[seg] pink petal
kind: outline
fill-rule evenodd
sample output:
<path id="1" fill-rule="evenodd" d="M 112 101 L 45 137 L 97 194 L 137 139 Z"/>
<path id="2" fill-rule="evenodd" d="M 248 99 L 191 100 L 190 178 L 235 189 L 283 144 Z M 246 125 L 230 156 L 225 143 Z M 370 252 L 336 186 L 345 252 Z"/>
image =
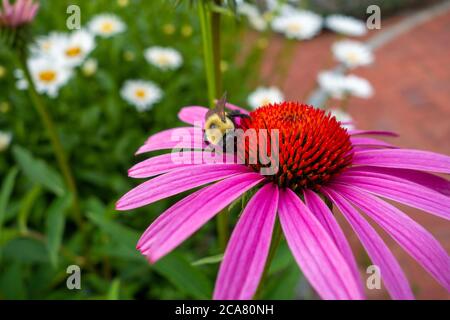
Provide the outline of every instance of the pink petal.
<path id="1" fill-rule="evenodd" d="M 331 237 L 337 247 L 351 269 L 353 277 L 358 286 L 361 296 L 364 296 L 364 290 L 362 286 L 362 282 L 358 267 L 350 246 L 342 230 L 328 207 L 316 193 L 310 190 L 304 190 L 304 197 L 306 205 L 309 209 L 316 217 Z"/>
<path id="2" fill-rule="evenodd" d="M 136 154 L 139 154 L 151 151 L 176 148 L 183 149 L 198 149 L 205 148 L 206 144 L 204 143 L 203 134 L 202 130 L 200 128 L 188 127 L 180 127 L 162 131 L 150 136 L 142 147 L 140 147 Z"/>
<path id="3" fill-rule="evenodd" d="M 429 173 L 414 170 L 393 168 L 372 167 L 368 166 L 359 166 L 357 167 L 352 167 L 347 170 L 346 174 L 351 175 L 354 173 L 357 175 L 370 175 L 370 173 L 374 173 L 373 177 L 378 177 L 390 180 L 398 178 L 412 182 L 418 184 L 436 191 L 441 193 L 447 196 L 450 196 L 450 182 L 443 178 Z M 406 182 L 401 180 L 400 180 L 395 181 Z"/>
<path id="4" fill-rule="evenodd" d="M 138 243 L 137 248 L 153 263 L 175 248 L 195 232 L 216 214 L 244 193 L 265 179 L 260 175 L 256 173 L 245 173 L 224 180 L 205 188 L 201 189 L 178 202 L 167 210 L 154 221 L 144 233 Z"/>
<path id="5" fill-rule="evenodd" d="M 251 113 L 247 110 L 243 108 L 242 108 L 230 103 L 226 103 L 225 107 L 231 110 L 238 111 L 244 114 L 248 114 Z"/>
<path id="6" fill-rule="evenodd" d="M 373 263 L 380 268 L 382 279 L 386 287 L 392 298 L 397 299 L 412 299 L 414 298 L 407 279 L 392 253 L 370 224 L 339 194 L 330 188 L 324 187 L 321 189 L 339 209 L 348 221 L 356 233 L 367 252 Z"/>
<path id="7" fill-rule="evenodd" d="M 231 164 L 236 163 L 234 155 L 224 154 L 222 157 L 218 155 L 214 158 L 204 157 L 204 153 L 200 151 L 182 151 L 184 152 L 166 154 L 152 157 L 141 162 L 132 167 L 128 172 L 129 176 L 135 178 L 147 178 L 174 170 L 174 169 L 191 167 L 196 165 L 205 164 L 224 164 L 226 163 Z"/>
<path id="8" fill-rule="evenodd" d="M 183 107 L 178 114 L 179 119 L 186 123 L 193 125 L 196 125 L 202 127 L 204 123 L 206 114 L 208 112 L 208 108 L 203 107 L 199 106 L 191 106 L 187 107 Z"/>
<path id="9" fill-rule="evenodd" d="M 450 157 L 435 153 L 424 151 L 404 149 L 383 149 L 381 150 L 375 150 L 355 151 L 353 158 L 353 164 L 358 165 L 369 165 L 373 166 L 410 169 L 446 173 L 450 173 Z"/>
<path id="10" fill-rule="evenodd" d="M 280 192 L 279 207 L 279 214 L 281 225 L 285 235 L 288 244 L 293 254 L 303 273 L 320 296 L 324 299 L 363 299 L 359 286 L 354 278 L 351 270 L 346 261 L 336 246 L 328 233 L 317 219 L 292 190 L 287 189 Z"/>
<path id="11" fill-rule="evenodd" d="M 397 241 L 399 245 L 427 270 L 431 275 L 450 292 L 450 259 L 443 247 L 439 243 L 430 233 L 401 211 L 389 204 L 356 188 L 341 186 L 336 190 L 362 210 L 377 223 L 390 235 Z"/>
<path id="12" fill-rule="evenodd" d="M 360 135 L 378 135 L 387 136 L 396 137 L 399 135 L 395 133 L 390 131 L 369 130 L 349 130 L 348 132 L 351 136 Z"/>
<path id="13" fill-rule="evenodd" d="M 270 246 L 273 228 L 275 221 L 278 202 L 278 187 L 273 184 L 267 184 L 256 193 L 247 205 L 234 230 L 225 252 L 224 258 L 221 265 L 217 279 L 213 298 L 221 300 L 248 299 L 252 299 L 256 291 L 264 269 Z"/>
<path id="14" fill-rule="evenodd" d="M 374 174 L 373 173 L 358 175 L 344 173 L 334 179 L 335 182 L 358 187 L 366 191 L 386 198 L 418 208 L 443 218 L 450 220 L 450 202 L 449 198 L 442 194 L 434 191 L 433 190 L 411 182 L 394 177 L 388 180 L 383 178 L 370 176 Z"/>
<path id="15" fill-rule="evenodd" d="M 374 146 L 381 147 L 396 148 L 393 145 L 378 139 L 362 137 L 355 137 L 353 136 L 349 138 L 353 146 Z"/>
<path id="16" fill-rule="evenodd" d="M 244 165 L 230 164 L 208 164 L 206 165 L 199 165 L 188 169 L 184 168 L 180 168 L 152 179 L 143 183 L 131 190 L 120 199 L 116 205 L 116 210 L 128 210 L 147 205 L 151 203 L 199 186 L 241 173 L 245 173 L 251 170 Z"/>

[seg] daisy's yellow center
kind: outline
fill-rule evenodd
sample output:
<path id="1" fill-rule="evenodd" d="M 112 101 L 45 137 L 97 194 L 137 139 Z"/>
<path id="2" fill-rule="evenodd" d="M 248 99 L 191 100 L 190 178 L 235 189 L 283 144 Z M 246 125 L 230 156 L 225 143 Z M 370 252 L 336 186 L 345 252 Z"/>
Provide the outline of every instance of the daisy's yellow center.
<path id="1" fill-rule="evenodd" d="M 268 105 L 266 104 L 271 104 L 271 102 L 272 102 L 270 98 L 266 97 L 264 97 L 261 101 L 261 106 Z"/>
<path id="2" fill-rule="evenodd" d="M 114 24 L 110 21 L 106 21 L 102 23 L 101 28 L 100 28 L 103 33 L 110 33 L 114 31 Z"/>
<path id="3" fill-rule="evenodd" d="M 347 55 L 347 60 L 348 58 L 349 62 L 354 63 L 358 62 L 359 58 L 358 60 L 358 55 L 354 52 L 349 52 Z"/>
<path id="4" fill-rule="evenodd" d="M 47 83 L 51 83 L 51 82 L 55 81 L 57 75 L 56 72 L 55 72 L 51 70 L 46 70 L 39 73 L 39 79 L 43 82 Z"/>
<path id="5" fill-rule="evenodd" d="M 292 23 L 287 26 L 287 31 L 291 32 L 292 33 L 296 33 L 301 31 L 302 27 L 300 24 L 296 23 Z"/>
<path id="6" fill-rule="evenodd" d="M 143 89 L 137 89 L 135 92 L 135 96 L 140 99 L 142 99 L 146 97 L 146 91 Z"/>
<path id="7" fill-rule="evenodd" d="M 158 64 L 162 65 L 166 65 L 170 63 L 170 60 L 168 56 L 164 54 L 163 54 L 156 56 L 156 62 L 157 60 Z"/>
<path id="8" fill-rule="evenodd" d="M 65 54 L 69 57 L 75 57 L 80 55 L 82 51 L 80 47 L 70 47 L 72 48 L 68 48 L 65 52 Z"/>

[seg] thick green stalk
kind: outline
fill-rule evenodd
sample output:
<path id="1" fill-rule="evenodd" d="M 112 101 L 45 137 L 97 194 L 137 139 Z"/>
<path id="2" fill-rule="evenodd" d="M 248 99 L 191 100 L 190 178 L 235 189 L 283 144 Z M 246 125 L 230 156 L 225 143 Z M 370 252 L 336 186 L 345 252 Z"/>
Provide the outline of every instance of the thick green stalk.
<path id="1" fill-rule="evenodd" d="M 48 135 L 60 170 L 63 175 L 65 181 L 69 191 L 73 194 L 73 210 L 74 218 L 79 227 L 83 227 L 83 223 L 79 205 L 78 192 L 66 155 L 59 138 L 52 118 L 36 89 L 30 72 L 27 65 L 25 56 L 22 56 L 19 60 L 29 85 L 28 86 L 28 91 L 33 105 L 38 113 L 43 124 L 46 129 Z"/>
<path id="2" fill-rule="evenodd" d="M 212 42 L 211 25 L 211 15 L 205 0 L 198 2 L 198 13 L 200 22 L 201 34 L 202 36 L 203 54 L 206 76 L 207 84 L 208 97 L 210 108 L 214 108 L 214 102 L 216 95 L 216 78 L 214 74 L 215 67 L 214 66 L 214 62 Z"/>
<path id="3" fill-rule="evenodd" d="M 212 12 L 209 7 L 206 0 L 198 2 L 198 11 L 202 37 L 204 62 L 206 73 L 208 97 L 210 108 L 214 108 L 216 99 L 222 95 L 222 83 L 220 66 L 221 60 L 221 49 L 220 24 L 221 22 L 220 13 Z M 217 230 L 220 248 L 224 251 L 228 240 L 228 212 L 225 208 L 217 217 Z M 222 0 L 214 0 L 216 5 L 220 5 Z"/>

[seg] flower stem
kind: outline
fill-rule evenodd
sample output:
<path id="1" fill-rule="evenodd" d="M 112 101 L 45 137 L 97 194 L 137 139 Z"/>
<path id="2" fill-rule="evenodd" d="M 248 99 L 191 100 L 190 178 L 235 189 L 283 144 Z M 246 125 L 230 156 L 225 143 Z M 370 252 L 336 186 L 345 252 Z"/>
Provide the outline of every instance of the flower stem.
<path id="1" fill-rule="evenodd" d="M 222 83 L 220 66 L 221 58 L 221 32 L 220 28 L 221 20 L 220 13 L 211 11 L 206 1 L 204 0 L 198 2 L 198 12 L 200 23 L 202 38 L 204 62 L 206 74 L 208 97 L 210 109 L 215 107 L 215 99 L 222 95 Z M 217 215 L 217 230 L 220 248 L 224 251 L 228 240 L 228 219 L 227 210 L 225 209 Z M 220 0 L 214 0 L 215 4 L 220 6 L 222 1 Z"/>
<path id="2" fill-rule="evenodd" d="M 272 239 L 271 245 L 268 256 L 263 273 L 261 277 L 260 283 L 254 298 L 258 300 L 261 296 L 265 280 L 267 279 L 269 270 L 275 256 L 277 250 L 281 241 L 282 235 L 281 227 L 278 218 L 275 223 Z"/>
<path id="3" fill-rule="evenodd" d="M 28 91 L 33 105 L 38 113 L 43 124 L 46 129 L 48 135 L 60 170 L 63 176 L 69 191 L 72 193 L 73 199 L 72 207 L 75 221 L 81 229 L 83 225 L 83 223 L 79 203 L 77 187 L 67 160 L 67 157 L 57 133 L 56 128 L 50 114 L 40 96 L 37 92 L 36 88 L 27 65 L 25 56 L 21 55 L 19 59 L 20 64 L 24 72 L 24 74 L 28 83 Z"/>

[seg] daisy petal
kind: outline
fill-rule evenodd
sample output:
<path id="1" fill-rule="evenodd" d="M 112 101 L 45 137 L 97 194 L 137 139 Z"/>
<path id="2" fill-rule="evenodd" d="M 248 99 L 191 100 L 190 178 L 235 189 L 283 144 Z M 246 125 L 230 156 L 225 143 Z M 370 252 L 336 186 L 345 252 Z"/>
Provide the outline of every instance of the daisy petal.
<path id="1" fill-rule="evenodd" d="M 439 243 L 430 233 L 401 211 L 389 204 L 356 188 L 342 186 L 337 189 L 342 195 L 361 209 L 378 224 L 407 252 L 420 264 L 440 283 L 450 292 L 450 259 L 443 247 Z"/>
<path id="2" fill-rule="evenodd" d="M 337 183 L 342 183 L 346 185 L 352 185 L 360 188 L 370 193 L 396 201 L 414 207 L 418 208 L 450 221 L 450 203 L 449 198 L 442 194 L 434 191 L 421 185 L 404 180 L 405 182 L 399 181 L 402 179 L 386 179 L 378 177 L 373 177 L 369 175 L 364 175 L 354 176 L 344 173 L 334 180 Z"/>
<path id="3" fill-rule="evenodd" d="M 183 107 L 178 114 L 179 119 L 186 123 L 193 125 L 199 125 L 202 127 L 205 120 L 206 113 L 208 112 L 208 109 L 204 107 L 198 106 L 191 106 L 187 107 Z"/>
<path id="4" fill-rule="evenodd" d="M 220 300 L 247 299 L 251 299 L 256 291 L 264 269 L 270 246 L 278 202 L 278 187 L 273 184 L 267 184 L 254 195 L 247 205 L 234 230 L 226 249 L 223 261 L 221 264 L 217 280 L 213 297 Z"/>
<path id="5" fill-rule="evenodd" d="M 443 155 L 425 151 L 404 149 L 385 149 L 381 150 L 375 150 L 355 151 L 353 159 L 353 164 L 358 165 L 368 165 L 381 167 L 385 167 L 409 169 L 424 171 L 428 171 L 444 173 L 450 173 L 450 157 Z"/>
<path id="6" fill-rule="evenodd" d="M 281 225 L 285 235 L 288 244 L 294 256 L 302 271 L 319 295 L 324 299 L 362 299 L 358 284 L 354 278 L 351 270 L 346 261 L 339 251 L 334 242 L 328 233 L 317 219 L 292 190 L 287 189 L 284 191 L 280 191 L 279 208 L 279 214 Z"/>
<path id="7" fill-rule="evenodd" d="M 242 165 L 232 164 L 206 164 L 192 167 L 188 169 L 184 168 L 180 168 L 160 176 L 154 178 L 139 185 L 127 193 L 116 203 L 116 210 L 128 210 L 147 205 L 154 202 L 191 189 L 196 187 L 241 173 L 249 172 L 250 169 Z"/>
<path id="8" fill-rule="evenodd" d="M 348 221 L 356 233 L 367 252 L 373 263 L 379 267 L 381 271 L 382 279 L 388 291 L 392 298 L 405 300 L 414 298 L 410 287 L 408 281 L 394 256 L 387 246 L 369 223 L 361 217 L 361 216 L 340 194 L 329 188 L 323 186 L 322 190 L 338 208 Z"/>
<path id="9" fill-rule="evenodd" d="M 195 232 L 216 214 L 248 190 L 255 186 L 265 178 L 256 173 L 245 173 L 226 179 L 194 193 L 181 200 L 167 210 L 152 223 L 139 240 L 137 248 L 153 263 L 172 250 Z"/>
<path id="10" fill-rule="evenodd" d="M 328 207 L 323 201 L 315 192 L 306 189 L 304 192 L 304 197 L 306 205 L 316 217 L 331 237 L 344 258 L 351 269 L 353 276 L 359 287 L 362 296 L 364 291 L 362 283 L 356 261 L 352 252 L 352 250 L 342 230 Z"/>

